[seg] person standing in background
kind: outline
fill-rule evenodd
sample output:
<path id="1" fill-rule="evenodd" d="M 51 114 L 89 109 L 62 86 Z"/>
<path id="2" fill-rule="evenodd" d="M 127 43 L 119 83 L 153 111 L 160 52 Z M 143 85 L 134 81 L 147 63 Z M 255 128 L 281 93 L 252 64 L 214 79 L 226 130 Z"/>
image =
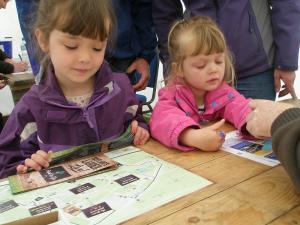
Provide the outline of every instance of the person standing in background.
<path id="1" fill-rule="evenodd" d="M 34 40 L 33 36 L 32 29 L 34 22 L 35 15 L 38 6 L 39 0 L 15 0 L 20 26 L 22 33 L 23 36 L 26 43 L 26 47 L 28 54 L 29 59 L 33 74 L 37 75 L 39 71 L 39 63 L 36 57 L 36 52 L 34 49 L 35 43 L 34 45 Z"/>
<path id="2" fill-rule="evenodd" d="M 149 65 L 156 53 L 157 41 L 153 26 L 152 15 L 152 0 L 112 0 L 115 12 L 117 19 L 117 32 L 114 45 L 107 49 L 106 55 L 106 59 L 114 71 L 123 72 L 127 73 L 135 91 L 137 91 L 145 89 L 150 78 L 150 74 Z M 134 71 L 139 72 L 141 76 L 139 80 L 135 80 L 133 76 Z"/>
<path id="3" fill-rule="evenodd" d="M 220 1 L 202 0 L 196 1 L 182 0 L 186 8 L 186 16 L 192 16 L 201 15 L 208 16 L 216 21 L 224 33 L 230 49 L 234 55 L 237 78 L 237 90 L 248 98 L 260 98 L 274 100 L 276 96 L 276 92 L 279 92 L 279 96 L 283 96 L 289 93 L 296 99 L 294 87 L 295 73 L 298 67 L 298 56 L 300 40 L 300 0 L 242 0 L 236 1 L 230 0 Z M 180 0 L 153 0 L 153 18 L 154 24 L 159 41 L 160 57 L 166 68 L 169 57 L 167 51 L 167 34 L 170 27 L 175 20 L 183 18 L 183 9 Z M 280 81 L 283 81 L 284 85 L 281 90 Z"/>

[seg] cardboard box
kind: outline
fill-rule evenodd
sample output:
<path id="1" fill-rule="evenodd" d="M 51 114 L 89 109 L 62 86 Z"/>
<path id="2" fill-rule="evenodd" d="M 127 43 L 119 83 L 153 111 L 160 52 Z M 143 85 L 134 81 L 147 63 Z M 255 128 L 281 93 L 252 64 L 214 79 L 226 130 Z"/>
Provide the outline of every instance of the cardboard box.
<path id="1" fill-rule="evenodd" d="M 30 217 L 21 220 L 17 220 L 17 221 L 4 224 L 5 225 L 45 225 L 59 221 L 58 220 L 58 211 L 54 211 L 56 212 L 47 213 L 42 215 Z"/>

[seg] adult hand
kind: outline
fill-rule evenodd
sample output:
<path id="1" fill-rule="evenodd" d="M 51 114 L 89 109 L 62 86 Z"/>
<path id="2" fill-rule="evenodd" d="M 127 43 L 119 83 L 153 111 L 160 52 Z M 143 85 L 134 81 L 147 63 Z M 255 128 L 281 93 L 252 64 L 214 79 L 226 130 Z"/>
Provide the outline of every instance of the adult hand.
<path id="1" fill-rule="evenodd" d="M 144 90 L 147 86 L 148 82 L 150 78 L 150 70 L 148 62 L 145 59 L 141 58 L 137 58 L 127 69 L 126 73 L 131 73 L 136 70 L 137 71 L 141 74 L 141 76 L 138 82 L 134 85 L 133 84 L 133 89 L 136 91 Z"/>
<path id="2" fill-rule="evenodd" d="M 14 68 L 14 72 L 23 72 L 27 70 L 28 68 L 28 63 L 23 61 L 15 61 L 11 59 L 7 58 L 8 59 L 3 60 L 8 63 L 13 64 Z"/>
<path id="3" fill-rule="evenodd" d="M 42 150 L 38 150 L 37 152 L 31 155 L 31 158 L 27 158 L 25 161 L 25 165 L 18 165 L 16 169 L 17 169 L 17 173 L 26 173 L 29 167 L 37 171 L 41 170 L 43 168 L 47 168 L 49 167 L 49 163 L 51 159 L 51 157 L 52 151 L 49 151 L 48 153 Z"/>
<path id="4" fill-rule="evenodd" d="M 276 102 L 267 100 L 252 100 L 249 105 L 252 109 L 253 111 L 248 115 L 246 119 L 247 123 L 246 128 L 252 135 L 258 138 L 264 139 L 268 137 L 271 137 L 271 128 L 272 124 L 277 117 L 284 111 L 288 109 L 293 107 L 293 106 L 289 104 Z"/>
<path id="5" fill-rule="evenodd" d="M 279 92 L 279 97 L 285 96 L 286 95 L 290 93 L 293 99 L 297 99 L 297 96 L 294 87 L 294 82 L 296 75 L 295 71 L 288 71 L 277 69 L 275 69 L 274 74 L 274 84 L 276 92 Z M 284 89 L 280 91 L 281 87 L 281 79 L 282 80 L 284 84 L 282 87 Z"/>

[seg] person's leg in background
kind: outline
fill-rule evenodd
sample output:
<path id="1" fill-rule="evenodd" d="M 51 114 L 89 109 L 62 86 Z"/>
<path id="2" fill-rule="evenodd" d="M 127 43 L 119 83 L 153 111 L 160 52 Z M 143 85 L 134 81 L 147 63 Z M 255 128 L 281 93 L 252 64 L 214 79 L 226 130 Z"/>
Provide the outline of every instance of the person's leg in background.
<path id="1" fill-rule="evenodd" d="M 21 30 L 24 38 L 26 42 L 26 46 L 29 58 L 33 73 L 36 76 L 39 71 L 39 64 L 37 59 L 36 58 L 36 54 L 34 40 L 32 36 L 33 34 L 32 27 L 33 29 L 35 13 L 37 11 L 38 3 L 40 1 L 34 0 L 15 0 Z"/>
<path id="2" fill-rule="evenodd" d="M 235 85 L 237 90 L 247 98 L 258 99 L 265 99 L 272 100 L 274 101 L 276 97 L 276 94 L 274 86 L 274 69 L 270 69 L 261 73 L 243 78 L 238 80 L 237 81 L 236 85 Z"/>

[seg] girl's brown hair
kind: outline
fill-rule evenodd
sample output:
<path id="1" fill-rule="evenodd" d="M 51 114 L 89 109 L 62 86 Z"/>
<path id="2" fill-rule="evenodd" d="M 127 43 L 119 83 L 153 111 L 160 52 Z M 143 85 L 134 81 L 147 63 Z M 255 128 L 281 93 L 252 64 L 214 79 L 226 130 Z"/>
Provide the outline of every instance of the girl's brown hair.
<path id="1" fill-rule="evenodd" d="M 233 85 L 234 79 L 234 69 L 232 61 L 232 57 L 227 47 L 224 35 L 215 22 L 207 17 L 199 16 L 178 21 L 171 27 L 168 38 L 168 50 L 170 57 L 170 63 L 176 63 L 181 70 L 182 68 L 182 64 L 186 57 L 191 56 L 195 56 L 199 54 L 203 54 L 207 55 L 217 53 L 225 53 L 225 71 L 224 80 L 229 83 Z M 175 78 L 173 74 L 170 74 L 169 80 L 174 80 Z M 193 49 L 187 49 L 188 44 L 192 43 Z"/>
<path id="2" fill-rule="evenodd" d="M 98 39 L 102 41 L 108 39 L 110 42 L 116 23 L 113 7 L 110 0 L 41 0 L 38 8 L 35 25 L 35 29 L 39 29 L 43 34 L 46 42 L 48 42 L 50 34 L 54 29 L 73 35 L 78 35 L 92 39 Z"/>

